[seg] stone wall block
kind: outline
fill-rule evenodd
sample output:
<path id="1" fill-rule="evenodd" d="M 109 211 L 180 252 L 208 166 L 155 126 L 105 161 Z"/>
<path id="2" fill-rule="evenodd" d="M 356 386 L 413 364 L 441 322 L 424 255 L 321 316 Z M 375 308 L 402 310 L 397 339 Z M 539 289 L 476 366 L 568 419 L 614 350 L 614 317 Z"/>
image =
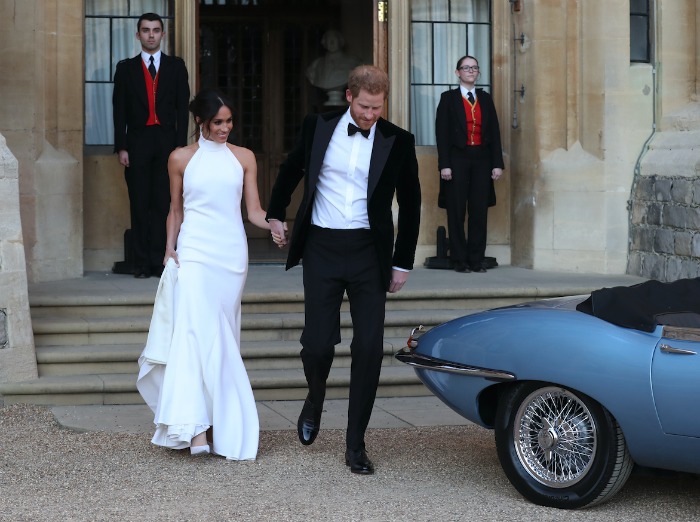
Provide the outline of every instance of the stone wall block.
<path id="1" fill-rule="evenodd" d="M 683 272 L 685 278 L 695 278 L 700 277 L 700 259 L 687 258 L 683 260 Z"/>
<path id="2" fill-rule="evenodd" d="M 688 207 L 686 214 L 686 227 L 691 230 L 700 231 L 700 208 L 696 207 Z"/>
<path id="3" fill-rule="evenodd" d="M 632 274 L 642 273 L 642 255 L 637 251 L 631 251 L 628 257 L 627 273 Z"/>
<path id="4" fill-rule="evenodd" d="M 666 229 L 657 229 L 655 234 L 654 243 L 654 253 L 661 253 L 672 254 L 674 251 L 674 235 L 673 231 Z"/>
<path id="5" fill-rule="evenodd" d="M 673 184 L 673 181 L 669 179 L 663 179 L 657 179 L 655 186 L 655 198 L 657 201 L 666 202 L 671 201 L 671 192 Z"/>
<path id="6" fill-rule="evenodd" d="M 684 207 L 672 204 L 664 205 L 664 210 L 662 220 L 662 225 L 671 228 L 684 229 L 687 225 L 687 209 Z"/>
<path id="7" fill-rule="evenodd" d="M 648 254 L 643 256 L 643 270 L 648 278 L 663 281 L 665 273 L 665 259 L 663 256 L 655 254 Z"/>
<path id="8" fill-rule="evenodd" d="M 631 231 L 630 248 L 632 250 L 646 251 L 649 252 L 653 250 L 654 246 L 655 229 L 647 227 L 636 227 Z"/>
<path id="9" fill-rule="evenodd" d="M 669 281 L 675 281 L 687 277 L 686 271 L 681 258 L 677 257 L 671 257 L 667 259 L 666 266 L 666 273 L 662 280 Z"/>
<path id="10" fill-rule="evenodd" d="M 656 178 L 654 175 L 649 177 L 640 177 L 638 182 L 636 186 L 635 194 L 634 195 L 635 199 L 641 200 L 648 199 L 649 195 L 654 195 L 654 186 Z"/>
<path id="11" fill-rule="evenodd" d="M 689 205 L 692 203 L 693 195 L 693 182 L 688 180 L 682 180 L 678 179 L 673 182 L 671 190 L 671 198 L 673 202 L 683 205 Z"/>
<path id="12" fill-rule="evenodd" d="M 674 235 L 674 251 L 675 255 L 687 257 L 691 255 L 692 247 L 693 233 L 686 231 L 676 231 Z"/>
<path id="13" fill-rule="evenodd" d="M 638 225 L 646 223 L 646 206 L 643 202 L 637 201 L 632 203 L 631 210 L 631 221 L 632 225 Z"/>
<path id="14" fill-rule="evenodd" d="M 641 228 L 640 246 L 640 250 L 645 251 L 651 251 L 653 250 L 655 234 L 655 230 L 650 228 Z"/>
<path id="15" fill-rule="evenodd" d="M 642 222 L 652 226 L 657 226 L 661 225 L 662 205 L 657 203 L 651 203 L 643 210 L 644 216 Z"/>
<path id="16" fill-rule="evenodd" d="M 692 202 L 691 204 L 696 207 L 700 206 L 700 182 L 697 180 L 694 184 L 693 189 L 693 197 Z M 697 211 L 700 212 L 700 210 Z"/>
<path id="17" fill-rule="evenodd" d="M 693 237 L 691 245 L 691 256 L 696 258 L 700 258 L 700 233 L 696 233 Z"/>

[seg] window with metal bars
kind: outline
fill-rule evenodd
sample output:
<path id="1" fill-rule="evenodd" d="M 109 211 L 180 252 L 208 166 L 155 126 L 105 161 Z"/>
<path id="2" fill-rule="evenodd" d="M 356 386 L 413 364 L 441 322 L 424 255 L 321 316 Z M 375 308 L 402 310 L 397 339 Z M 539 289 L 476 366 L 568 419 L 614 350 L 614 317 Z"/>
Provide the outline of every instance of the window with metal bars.
<path id="1" fill-rule="evenodd" d="M 476 86 L 491 91 L 491 50 L 492 28 L 490 0 L 412 0 L 411 5 L 411 60 L 410 83 L 411 113 L 411 131 L 416 137 L 416 145 L 435 145 L 435 113 L 441 92 L 456 87 L 459 82 L 455 72 L 458 59 L 467 54 L 477 58 L 480 66 L 480 74 Z"/>

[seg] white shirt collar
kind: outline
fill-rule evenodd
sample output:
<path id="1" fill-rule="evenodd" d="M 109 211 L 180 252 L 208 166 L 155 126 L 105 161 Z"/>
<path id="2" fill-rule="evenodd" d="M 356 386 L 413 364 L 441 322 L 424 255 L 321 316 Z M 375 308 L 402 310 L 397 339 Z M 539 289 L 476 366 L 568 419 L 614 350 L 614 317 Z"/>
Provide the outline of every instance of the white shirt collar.
<path id="1" fill-rule="evenodd" d="M 474 98 L 475 100 L 476 98 L 476 88 L 475 88 L 471 90 L 468 89 L 462 85 L 460 85 L 460 89 L 462 96 L 466 98 L 469 92 L 471 92 Z"/>
<path id="2" fill-rule="evenodd" d="M 356 126 L 361 128 L 353 119 L 350 113 L 349 107 L 348 109 L 341 118 L 338 125 L 347 130 L 348 123 L 352 123 Z M 370 129 L 370 133 L 368 137 L 369 140 L 373 140 L 376 127 L 376 121 Z"/>
<path id="3" fill-rule="evenodd" d="M 162 53 L 160 49 L 152 55 L 144 51 L 141 52 L 142 59 L 147 67 L 150 63 L 150 57 L 153 56 L 154 60 L 154 64 L 157 71 L 159 70 L 161 55 Z"/>

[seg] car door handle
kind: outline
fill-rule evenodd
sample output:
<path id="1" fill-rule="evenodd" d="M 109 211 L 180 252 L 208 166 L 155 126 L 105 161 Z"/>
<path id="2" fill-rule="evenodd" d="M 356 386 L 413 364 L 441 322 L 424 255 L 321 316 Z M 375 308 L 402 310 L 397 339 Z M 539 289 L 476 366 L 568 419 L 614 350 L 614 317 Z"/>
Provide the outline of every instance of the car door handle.
<path id="1" fill-rule="evenodd" d="M 697 352 L 690 350 L 674 348 L 674 347 L 664 344 L 660 344 L 660 348 L 662 352 L 671 354 L 688 355 L 696 355 Z"/>

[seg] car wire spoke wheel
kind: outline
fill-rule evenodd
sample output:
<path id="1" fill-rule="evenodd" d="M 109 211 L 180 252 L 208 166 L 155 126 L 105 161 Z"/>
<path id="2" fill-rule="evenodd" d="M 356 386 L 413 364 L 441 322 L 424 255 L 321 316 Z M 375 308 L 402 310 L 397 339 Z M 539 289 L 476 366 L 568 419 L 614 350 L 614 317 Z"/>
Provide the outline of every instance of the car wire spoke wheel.
<path id="1" fill-rule="evenodd" d="M 576 390 L 546 382 L 529 381 L 515 384 L 504 389 L 499 397 L 494 426 L 497 454 L 502 467 L 511 484 L 527 499 L 539 505 L 564 509 L 577 509 L 592 506 L 608 500 L 624 485 L 632 470 L 633 463 L 621 428 L 610 412 L 594 399 Z"/>
<path id="2" fill-rule="evenodd" d="M 514 442 L 517 455 L 524 468 L 534 479 L 547 486 L 554 488 L 568 487 L 580 481 L 589 472 L 597 444 L 596 427 L 594 419 L 587 407 L 575 396 L 564 389 L 552 387 L 538 390 L 529 395 L 522 403 L 515 416 L 514 429 Z"/>

